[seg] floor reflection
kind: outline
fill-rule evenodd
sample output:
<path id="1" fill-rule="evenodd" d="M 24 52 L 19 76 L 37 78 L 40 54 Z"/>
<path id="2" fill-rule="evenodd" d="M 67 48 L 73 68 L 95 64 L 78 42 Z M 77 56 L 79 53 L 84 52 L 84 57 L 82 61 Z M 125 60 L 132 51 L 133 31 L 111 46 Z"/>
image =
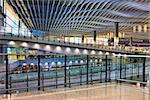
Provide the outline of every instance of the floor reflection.
<path id="1" fill-rule="evenodd" d="M 73 88 L 64 89 L 52 91 L 48 91 L 35 93 L 21 94 L 13 95 L 11 96 L 11 100 L 148 100 L 148 89 L 146 88 L 141 87 L 137 87 L 133 85 L 121 84 L 116 84 L 112 83 L 114 84 L 93 85 L 89 86 L 85 86 Z"/>

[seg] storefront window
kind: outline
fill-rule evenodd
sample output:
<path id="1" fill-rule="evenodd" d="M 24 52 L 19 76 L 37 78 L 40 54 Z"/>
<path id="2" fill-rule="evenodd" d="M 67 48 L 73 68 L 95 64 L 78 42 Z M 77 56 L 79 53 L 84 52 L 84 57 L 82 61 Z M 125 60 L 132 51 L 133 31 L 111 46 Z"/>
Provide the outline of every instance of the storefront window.
<path id="1" fill-rule="evenodd" d="M 82 42 L 82 38 L 80 37 L 65 37 L 65 42 L 76 43 L 81 43 Z"/>

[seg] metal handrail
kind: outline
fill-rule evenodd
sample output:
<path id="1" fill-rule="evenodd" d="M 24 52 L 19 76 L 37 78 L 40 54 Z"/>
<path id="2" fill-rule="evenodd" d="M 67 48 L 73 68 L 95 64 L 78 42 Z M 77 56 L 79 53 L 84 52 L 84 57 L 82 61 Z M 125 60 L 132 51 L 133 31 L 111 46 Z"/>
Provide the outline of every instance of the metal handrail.
<path id="1" fill-rule="evenodd" d="M 73 84 L 77 84 L 86 83 L 88 81 L 83 81 L 81 82 L 71 82 L 60 84 L 52 84 L 41 86 L 31 86 L 18 88 L 15 88 L 3 89 L 0 90 L 0 93 L 8 91 L 15 91 L 19 90 L 32 89 L 30 88 L 34 89 L 32 88 L 38 88 L 36 89 L 41 88 L 41 90 L 44 88 L 55 86 L 64 86 L 68 84 L 70 85 Z M 89 80 L 89 82 L 90 82 L 90 81 Z M 94 83 L 94 82 L 93 81 L 93 83 Z M 96 83 L 96 82 L 95 81 L 95 83 Z M 89 85 L 90 85 L 90 84 L 89 83 Z"/>
<path id="2" fill-rule="evenodd" d="M 101 46 L 97 44 L 84 44 L 84 46 L 81 42 L 81 44 L 77 43 L 72 43 L 63 41 L 66 42 L 64 43 L 68 45 L 81 46 L 94 47 L 95 49 L 95 47 L 99 48 L 100 46 L 101 49 L 105 49 L 110 50 L 110 47 L 105 48 L 107 47 L 105 46 Z M 59 41 L 51 40 L 53 41 L 40 39 L 39 38 L 37 39 L 35 37 L 35 40 L 45 41 L 46 42 L 50 42 L 61 43 Z M 19 36 L 19 37 L 23 38 L 28 39 L 33 39 L 31 37 L 27 36 Z M 124 49 L 118 49 L 120 51 L 131 52 L 133 51 L 122 50 Z M 18 37 L 17 35 L 16 35 L 11 36 L 10 34 L 10 37 Z M 111 50 L 115 50 L 117 49 L 111 48 Z M 6 35 L 1 35 L 4 36 Z M 9 35 L 8 34 L 8 36 L 9 36 Z"/>
<path id="3" fill-rule="evenodd" d="M 117 79 L 117 81 L 124 82 L 133 83 L 137 84 L 138 83 L 145 85 L 147 85 L 147 82 L 137 81 L 133 80 L 121 79 Z"/>

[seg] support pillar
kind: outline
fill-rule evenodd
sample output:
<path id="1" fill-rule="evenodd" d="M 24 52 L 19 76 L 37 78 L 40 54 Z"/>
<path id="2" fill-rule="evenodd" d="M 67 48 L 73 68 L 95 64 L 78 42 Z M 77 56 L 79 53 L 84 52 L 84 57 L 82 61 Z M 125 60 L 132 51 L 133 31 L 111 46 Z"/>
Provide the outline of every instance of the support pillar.
<path id="1" fill-rule="evenodd" d="M 5 51 L 6 48 L 5 45 L 0 45 L 0 53 L 6 53 L 6 49 Z M 5 60 L 5 56 L 3 55 L 1 55 L 0 58 L 0 64 L 3 64 Z"/>
<path id="2" fill-rule="evenodd" d="M 132 40 L 133 40 L 131 36 L 130 41 L 130 45 L 132 48 Z"/>
<path id="3" fill-rule="evenodd" d="M 93 37 L 94 43 L 96 43 L 96 39 L 97 35 L 95 30 L 94 32 L 94 36 Z"/>
<path id="4" fill-rule="evenodd" d="M 149 70 L 149 75 L 147 83 L 147 86 L 149 90 L 149 95 L 148 100 L 150 100 L 150 67 L 149 65 L 148 72 Z"/>
<path id="5" fill-rule="evenodd" d="M 18 37 L 21 36 L 20 32 L 21 24 L 20 20 L 19 19 L 18 26 Z"/>
<path id="6" fill-rule="evenodd" d="M 82 43 L 84 43 L 84 35 L 82 35 Z"/>
<path id="7" fill-rule="evenodd" d="M 119 22 L 115 22 L 115 30 L 114 43 L 114 48 L 116 49 L 120 48 L 118 47 L 119 39 Z"/>

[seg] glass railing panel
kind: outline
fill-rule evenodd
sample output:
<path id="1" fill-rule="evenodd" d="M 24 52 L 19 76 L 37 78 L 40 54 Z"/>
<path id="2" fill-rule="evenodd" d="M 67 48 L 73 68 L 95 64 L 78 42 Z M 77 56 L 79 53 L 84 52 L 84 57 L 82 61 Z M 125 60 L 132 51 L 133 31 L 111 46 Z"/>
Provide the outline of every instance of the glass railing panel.
<path id="1" fill-rule="evenodd" d="M 59 88 L 64 88 L 65 86 L 65 77 L 66 79 L 66 86 L 68 87 L 72 87 L 81 85 L 89 83 L 89 84 L 93 84 L 102 82 L 113 81 L 117 79 L 124 78 L 134 80 L 138 80 L 143 81 L 143 63 L 141 62 L 129 62 L 121 65 L 119 62 L 114 64 L 111 57 L 109 57 L 107 68 L 106 70 L 106 62 L 105 56 L 89 56 L 88 63 L 87 60 L 87 56 L 83 55 L 74 56 L 70 55 L 66 56 L 65 60 L 65 55 L 61 56 L 57 54 L 53 56 L 51 55 L 46 57 L 42 56 L 40 58 L 40 63 L 36 56 L 34 59 L 29 58 L 27 58 L 22 61 L 18 60 L 16 61 L 20 63 L 14 67 L 9 65 L 16 65 L 10 60 L 8 66 L 14 68 L 9 68 L 9 76 L 8 74 L 9 85 L 8 83 L 9 88 L 26 88 L 24 89 L 15 91 L 11 91 L 11 93 L 18 93 L 34 91 L 38 91 L 38 88 L 32 88 L 28 89 L 27 87 L 31 87 L 38 86 L 39 84 L 38 68 L 40 64 L 40 86 L 41 86 L 40 90 L 47 90 Z M 5 88 L 6 70 L 3 71 L 5 72 L 1 72 L 2 77 L 1 78 L 0 88 Z M 148 74 L 148 66 L 146 66 L 145 69 L 145 74 Z M 147 75 L 145 75 L 145 79 L 147 80 Z M 65 74 L 65 66 L 66 68 L 66 77 Z M 4 61 L 4 68 L 6 67 Z M 88 74 L 87 71 L 87 65 L 88 67 Z M 88 76 L 88 83 L 87 80 L 87 74 Z M 102 59 L 101 61 L 97 59 Z M 107 74 L 106 76 L 106 71 L 107 69 Z M 66 66 L 65 64 L 66 61 Z M 25 68 L 23 67 L 26 66 Z"/>

